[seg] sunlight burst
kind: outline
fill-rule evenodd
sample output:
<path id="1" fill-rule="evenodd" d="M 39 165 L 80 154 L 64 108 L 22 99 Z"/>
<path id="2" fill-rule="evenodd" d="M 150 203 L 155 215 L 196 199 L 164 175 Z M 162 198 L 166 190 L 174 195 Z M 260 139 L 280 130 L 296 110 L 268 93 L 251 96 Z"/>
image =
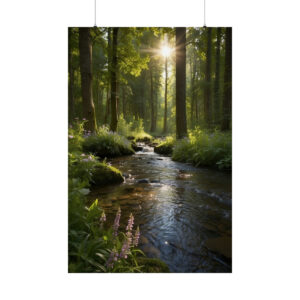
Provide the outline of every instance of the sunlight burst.
<path id="1" fill-rule="evenodd" d="M 167 46 L 163 46 L 161 49 L 161 52 L 164 57 L 169 57 L 172 51 L 172 49 Z"/>

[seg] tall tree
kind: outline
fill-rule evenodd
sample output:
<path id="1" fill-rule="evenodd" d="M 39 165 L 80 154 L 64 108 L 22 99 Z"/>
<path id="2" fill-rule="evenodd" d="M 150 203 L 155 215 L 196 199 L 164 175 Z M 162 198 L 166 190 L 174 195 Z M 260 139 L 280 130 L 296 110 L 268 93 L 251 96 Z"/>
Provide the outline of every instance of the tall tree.
<path id="1" fill-rule="evenodd" d="M 71 123 L 74 117 L 75 112 L 75 108 L 74 89 L 74 70 L 73 65 L 72 46 L 72 34 L 73 36 L 72 30 L 73 30 L 70 26 L 68 29 L 68 65 L 69 81 L 68 90 L 69 110 L 69 123 Z"/>
<path id="2" fill-rule="evenodd" d="M 110 79 L 111 61 L 111 27 L 107 28 L 107 53 L 108 71 L 109 75 L 107 79 L 107 85 L 106 110 L 104 120 L 104 124 L 108 124 L 108 122 L 110 114 L 110 106 L 111 108 L 110 101 L 110 82 L 109 77 Z"/>
<path id="3" fill-rule="evenodd" d="M 85 129 L 94 132 L 96 129 L 96 125 L 95 110 L 93 101 L 92 90 L 92 49 L 90 33 L 90 28 L 85 28 L 81 27 L 83 28 L 79 28 L 79 42 L 80 62 L 81 84 L 82 97 L 83 105 L 83 116 L 87 121 L 85 124 Z"/>
<path id="4" fill-rule="evenodd" d="M 211 93 L 211 28 L 207 26 L 206 30 L 207 36 L 206 34 L 207 39 L 206 58 L 205 80 L 204 99 L 204 116 L 205 122 L 208 127 L 210 127 L 211 123 L 211 101 L 210 97 Z"/>
<path id="5" fill-rule="evenodd" d="M 179 140 L 187 135 L 186 110 L 186 27 L 176 27 L 176 135 Z"/>
<path id="6" fill-rule="evenodd" d="M 164 134 L 167 133 L 167 114 L 168 108 L 167 104 L 168 88 L 168 58 L 169 57 L 165 56 L 165 87 L 164 104 L 164 123 L 163 132 Z"/>
<path id="7" fill-rule="evenodd" d="M 115 132 L 117 129 L 118 118 L 117 117 L 117 71 L 118 63 L 117 56 L 118 36 L 118 32 L 119 28 L 114 26 L 113 30 L 112 51 L 111 72 L 111 120 L 110 129 Z"/>
<path id="8" fill-rule="evenodd" d="M 196 67 L 197 67 L 196 63 L 196 59 L 195 50 L 193 46 L 190 56 L 190 75 L 191 81 L 190 88 L 191 106 L 190 116 L 191 120 L 191 128 L 193 128 L 195 124 L 195 122 L 194 117 L 196 112 L 197 118 L 197 122 L 198 120 L 198 116 L 197 112 L 198 108 L 197 107 L 197 103 L 195 100 L 195 85 Z"/>
<path id="9" fill-rule="evenodd" d="M 214 121 L 215 125 L 219 124 L 220 118 L 219 113 L 220 115 L 220 60 L 221 54 L 220 56 L 221 50 L 220 52 L 221 38 L 221 27 L 218 27 L 217 30 L 216 49 L 215 71 L 214 93 Z"/>
<path id="10" fill-rule="evenodd" d="M 153 73 L 152 69 L 153 67 L 150 61 L 149 71 L 150 73 L 150 97 L 151 115 L 151 123 L 150 132 L 154 132 L 156 129 L 155 111 L 154 96 L 154 92 Z"/>
<path id="11" fill-rule="evenodd" d="M 225 61 L 224 80 L 223 101 L 223 117 L 222 121 L 221 130 L 225 131 L 230 129 L 231 112 L 232 90 L 232 29 L 231 27 L 227 27 L 225 31 Z"/>

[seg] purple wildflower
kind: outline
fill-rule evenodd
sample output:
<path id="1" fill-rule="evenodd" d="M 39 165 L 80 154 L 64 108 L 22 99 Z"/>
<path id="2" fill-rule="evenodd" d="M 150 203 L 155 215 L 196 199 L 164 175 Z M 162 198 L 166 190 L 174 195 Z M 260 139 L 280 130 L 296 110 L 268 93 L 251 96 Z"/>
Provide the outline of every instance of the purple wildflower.
<path id="1" fill-rule="evenodd" d="M 114 236 L 117 236 L 118 234 L 119 223 L 121 215 L 121 211 L 120 207 L 119 207 L 115 218 L 113 226 L 114 232 Z"/>
<path id="2" fill-rule="evenodd" d="M 126 234 L 127 241 L 129 246 L 131 245 L 132 241 L 132 234 L 129 230 Z"/>
<path id="3" fill-rule="evenodd" d="M 72 135 L 67 136 L 70 138 L 68 139 L 73 139 L 75 137 Z"/>
<path id="4" fill-rule="evenodd" d="M 106 216 L 104 211 L 103 211 L 100 218 L 100 223 L 102 223 L 106 221 Z"/>
<path id="5" fill-rule="evenodd" d="M 131 231 L 133 227 L 134 219 L 133 215 L 131 214 L 133 213 L 131 213 L 129 218 L 127 227 L 126 228 L 127 231 Z"/>
<path id="6" fill-rule="evenodd" d="M 114 261 L 115 263 L 118 259 L 118 251 L 117 253 L 116 249 L 113 249 L 111 253 L 110 254 L 109 258 L 106 263 L 106 266 L 110 269 L 112 269 L 114 265 Z"/>
<path id="7" fill-rule="evenodd" d="M 119 254 L 120 258 L 125 258 L 126 260 L 128 253 L 129 255 L 130 244 L 130 240 L 127 238 L 126 238 L 123 243 L 120 255 Z"/>
<path id="8" fill-rule="evenodd" d="M 136 247 L 138 245 L 140 234 L 139 228 L 138 226 L 135 232 L 133 243 L 134 246 Z"/>
<path id="9" fill-rule="evenodd" d="M 86 121 L 86 118 L 81 119 L 84 121 Z"/>

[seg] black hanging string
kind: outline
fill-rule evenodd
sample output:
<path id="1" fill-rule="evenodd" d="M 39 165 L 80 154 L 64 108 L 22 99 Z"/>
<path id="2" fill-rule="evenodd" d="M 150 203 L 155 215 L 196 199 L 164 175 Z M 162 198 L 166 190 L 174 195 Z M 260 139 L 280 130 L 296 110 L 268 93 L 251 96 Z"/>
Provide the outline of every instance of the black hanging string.
<path id="1" fill-rule="evenodd" d="M 206 0 L 204 0 L 204 27 L 206 27 Z"/>
<path id="2" fill-rule="evenodd" d="M 98 26 L 96 24 L 96 0 L 94 0 L 94 18 L 95 22 L 94 23 L 94 27 Z"/>

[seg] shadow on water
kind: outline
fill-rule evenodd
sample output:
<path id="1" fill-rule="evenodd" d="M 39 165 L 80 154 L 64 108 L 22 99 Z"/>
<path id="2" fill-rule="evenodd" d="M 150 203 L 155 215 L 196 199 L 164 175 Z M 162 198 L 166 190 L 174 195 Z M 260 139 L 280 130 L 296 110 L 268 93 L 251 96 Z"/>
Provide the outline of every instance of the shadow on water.
<path id="1" fill-rule="evenodd" d="M 172 272 L 231 272 L 231 175 L 210 169 L 196 168 L 190 165 L 172 161 L 170 157 L 164 157 L 153 152 L 153 148 L 144 145 L 143 151 L 139 152 L 132 156 L 114 159 L 110 162 L 122 171 L 126 179 L 123 184 L 93 189 L 90 195 L 91 199 L 99 198 L 100 206 L 105 209 L 110 225 L 119 205 L 122 211 L 121 224 L 124 227 L 131 212 L 135 215 L 135 225 L 139 225 L 141 231 L 140 248 L 150 257 L 157 257 L 166 262 Z"/>

